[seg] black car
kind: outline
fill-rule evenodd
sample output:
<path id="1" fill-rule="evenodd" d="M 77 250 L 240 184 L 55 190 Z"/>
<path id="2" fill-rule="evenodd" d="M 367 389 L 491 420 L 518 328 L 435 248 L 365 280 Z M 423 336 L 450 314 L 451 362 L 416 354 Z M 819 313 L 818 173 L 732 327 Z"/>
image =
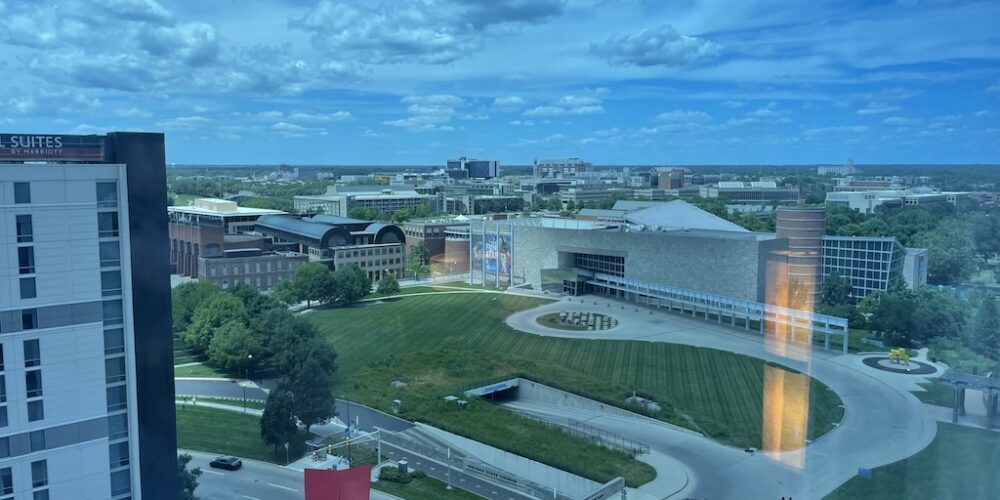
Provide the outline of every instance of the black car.
<path id="1" fill-rule="evenodd" d="M 239 458 L 231 456 L 222 456 L 215 459 L 210 462 L 210 467 L 235 471 L 241 468 L 242 462 Z"/>

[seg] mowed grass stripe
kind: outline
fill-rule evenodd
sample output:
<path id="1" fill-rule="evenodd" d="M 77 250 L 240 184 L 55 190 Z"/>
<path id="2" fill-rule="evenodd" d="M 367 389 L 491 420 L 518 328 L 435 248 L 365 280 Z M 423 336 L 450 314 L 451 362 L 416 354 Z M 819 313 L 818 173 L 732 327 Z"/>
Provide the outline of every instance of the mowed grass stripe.
<path id="1" fill-rule="evenodd" d="M 541 337 L 512 330 L 502 321 L 510 313 L 547 302 L 536 298 L 488 294 L 452 294 L 400 297 L 375 305 L 315 311 L 305 316 L 316 324 L 339 352 L 337 383 L 349 380 L 372 362 L 411 352 L 445 349 L 466 350 L 473 357 L 513 356 L 524 360 L 526 366 L 538 371 L 537 376 L 557 379 L 568 369 L 595 380 L 587 386 L 597 386 L 595 397 L 621 401 L 631 389 L 647 393 L 689 415 L 700 425 L 705 422 L 715 429 L 727 428 L 723 441 L 737 445 L 758 445 L 762 419 L 763 361 L 738 355 L 688 346 L 632 341 L 565 339 Z M 840 419 L 839 398 L 816 398 L 814 416 L 821 420 Z M 514 370 L 525 370 L 515 360 Z"/>

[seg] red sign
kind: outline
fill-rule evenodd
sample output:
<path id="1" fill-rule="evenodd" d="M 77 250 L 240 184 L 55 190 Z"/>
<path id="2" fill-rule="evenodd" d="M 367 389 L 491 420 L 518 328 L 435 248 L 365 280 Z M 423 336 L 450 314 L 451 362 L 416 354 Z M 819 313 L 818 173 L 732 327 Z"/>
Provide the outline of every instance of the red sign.
<path id="1" fill-rule="evenodd" d="M 305 500 L 368 500 L 370 493 L 370 483 L 371 469 L 368 464 L 343 470 L 305 469 Z"/>

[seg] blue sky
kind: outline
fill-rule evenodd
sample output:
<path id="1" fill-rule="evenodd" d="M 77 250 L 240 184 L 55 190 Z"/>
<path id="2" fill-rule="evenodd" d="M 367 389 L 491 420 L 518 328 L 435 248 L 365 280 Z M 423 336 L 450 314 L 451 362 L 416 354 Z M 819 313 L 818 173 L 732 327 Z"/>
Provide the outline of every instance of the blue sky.
<path id="1" fill-rule="evenodd" d="M 634 164 L 792 163 L 944 163 L 1000 163 L 1000 1 L 903 0 L 882 2 L 755 0 L 424 0 L 366 1 L 306 0 L 167 0 L 0 1 L 0 129 L 13 132 L 102 133 L 111 130 L 163 131 L 167 134 L 169 163 L 439 164 L 460 154 L 524 165 L 534 158 L 578 156 L 597 163 Z"/>

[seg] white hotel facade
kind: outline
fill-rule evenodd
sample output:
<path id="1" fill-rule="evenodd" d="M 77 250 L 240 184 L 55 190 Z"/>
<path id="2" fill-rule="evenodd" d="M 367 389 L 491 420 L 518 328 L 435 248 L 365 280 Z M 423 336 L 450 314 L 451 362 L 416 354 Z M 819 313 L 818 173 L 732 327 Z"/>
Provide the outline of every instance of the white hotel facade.
<path id="1" fill-rule="evenodd" d="M 0 500 L 91 499 L 176 499 L 177 483 L 173 391 L 164 153 L 162 134 L 111 133 L 106 136 L 59 136 L 62 149 L 11 149 L 11 136 L 0 134 Z"/>

